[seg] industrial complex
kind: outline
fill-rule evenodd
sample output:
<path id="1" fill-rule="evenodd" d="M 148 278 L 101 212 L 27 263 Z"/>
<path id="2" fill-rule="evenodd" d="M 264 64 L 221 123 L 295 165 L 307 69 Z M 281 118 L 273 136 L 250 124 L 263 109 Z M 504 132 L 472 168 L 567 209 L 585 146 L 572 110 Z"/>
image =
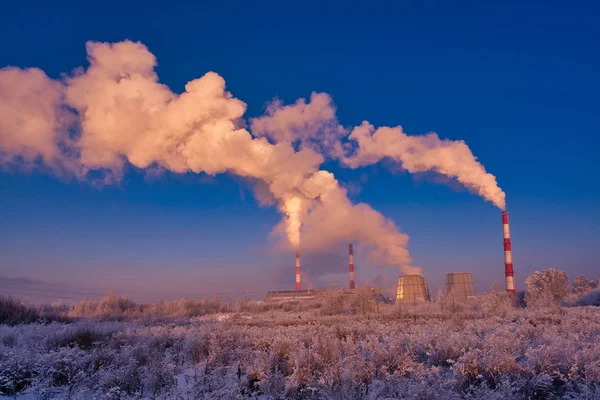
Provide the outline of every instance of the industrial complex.
<path id="1" fill-rule="evenodd" d="M 398 282 L 395 302 L 403 304 L 413 304 L 432 300 L 431 299 L 426 279 L 423 275 L 403 275 L 398 277 Z M 471 273 L 467 272 L 454 272 L 446 274 L 444 293 L 459 301 L 465 301 L 475 298 L 476 294 Z M 295 271 L 296 285 L 296 291 L 272 291 L 267 293 L 265 300 L 271 302 L 276 301 L 311 300 L 324 296 L 325 290 L 301 290 L 301 276 L 300 253 L 296 251 L 296 267 Z M 515 296 L 514 275 L 508 215 L 508 211 L 503 211 L 502 215 L 504 246 L 504 255 L 506 286 L 506 291 Z M 351 295 L 355 293 L 355 270 L 353 244 L 349 244 L 349 281 L 348 288 L 341 291 L 344 295 Z M 376 297 L 380 297 L 381 293 L 377 288 L 370 288 Z"/>

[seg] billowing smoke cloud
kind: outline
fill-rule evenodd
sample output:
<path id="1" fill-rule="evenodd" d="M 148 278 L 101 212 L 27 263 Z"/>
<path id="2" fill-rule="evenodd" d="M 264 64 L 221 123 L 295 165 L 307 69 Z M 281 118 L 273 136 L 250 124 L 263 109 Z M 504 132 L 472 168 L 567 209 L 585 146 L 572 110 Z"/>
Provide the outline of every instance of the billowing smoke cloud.
<path id="1" fill-rule="evenodd" d="M 320 126 L 329 124 L 335 115 L 319 112 L 322 107 L 332 107 L 329 97 L 314 95 L 312 100 L 323 104 L 315 110 L 308 104 L 297 102 L 293 111 L 282 111 L 281 105 L 271 106 L 266 119 L 252 120 L 258 136 L 266 136 L 279 142 L 273 145 L 264 137 L 254 137 L 240 124 L 246 105 L 226 91 L 224 79 L 212 71 L 186 84 L 184 93 L 176 94 L 159 82 L 155 72 L 156 58 L 140 43 L 126 41 L 112 44 L 89 42 L 87 48 L 89 68 L 79 69 L 62 81 L 50 80 L 41 70 L 0 69 L 0 116 L 8 116 L 0 121 L 0 160 L 5 162 L 17 159 L 59 165 L 80 179 L 101 175 L 105 183 L 118 182 L 128 163 L 138 168 L 161 167 L 176 173 L 194 172 L 210 174 L 229 173 L 255 181 L 262 204 L 276 204 L 285 218 L 275 231 L 284 232 L 290 247 L 311 251 L 356 240 L 369 249 L 375 261 L 382 264 L 398 265 L 407 273 L 416 273 L 406 247 L 409 237 L 399 232 L 395 224 L 365 204 L 353 205 L 332 174 L 319 169 L 324 157 L 305 144 L 295 151 L 289 132 L 299 136 L 304 131 L 306 140 L 316 138 L 322 130 Z M 294 121 L 278 125 L 274 120 Z"/>
<path id="2" fill-rule="evenodd" d="M 329 96 L 323 93 L 318 94 L 312 93 L 310 104 L 306 104 L 304 100 L 299 100 L 296 104 L 285 106 L 278 102 L 271 105 L 266 116 L 253 120 L 252 128 L 276 142 L 300 142 L 304 146 L 319 150 L 324 154 L 340 159 L 345 165 L 354 168 L 377 163 L 386 158 L 399 162 L 404 169 L 411 173 L 431 171 L 456 180 L 469 190 L 481 196 L 501 209 L 505 209 L 505 193 L 498 187 L 495 177 L 487 172 L 463 141 L 442 140 L 434 133 L 423 135 L 406 135 L 400 126 L 392 128 L 386 127 L 375 128 L 366 121 L 354 128 L 348 138 L 350 142 L 340 143 L 346 131 L 338 124 L 335 114 L 336 110 Z M 312 144 L 318 141 L 321 136 L 325 138 L 321 145 L 325 150 L 320 149 Z"/>
<path id="3" fill-rule="evenodd" d="M 264 116 L 250 119 L 252 133 L 256 136 L 265 136 L 276 142 L 300 143 L 302 147 L 307 147 L 326 155 L 337 156 L 341 155 L 340 138 L 347 135 L 347 131 L 337 122 L 336 109 L 329 94 L 312 92 L 309 103 L 304 99 L 300 99 L 293 105 L 284 106 L 278 98 L 269 104 Z"/>
<path id="4" fill-rule="evenodd" d="M 481 196 L 501 209 L 505 209 L 505 194 L 498 186 L 495 177 L 483 168 L 464 141 L 441 140 L 435 132 L 422 136 L 410 136 L 405 134 L 400 126 L 392 128 L 388 127 L 381 127 L 375 130 L 374 126 L 365 121 L 359 126 L 354 129 L 349 138 L 357 143 L 357 150 L 354 155 L 343 159 L 344 163 L 353 168 L 373 164 L 386 157 L 400 162 L 403 168 L 411 173 L 432 171 L 451 178 L 455 178 L 469 190 Z"/>
<path id="5" fill-rule="evenodd" d="M 9 67 L 0 70 L 0 164 L 19 161 L 31 167 L 37 160 L 41 160 L 49 166 L 58 167 L 64 158 L 60 148 L 68 141 L 67 131 L 63 129 L 69 118 L 69 112 L 62 107 L 63 101 L 63 86 L 60 82 L 54 81 L 47 77 L 43 71 L 33 68 L 23 70 Z"/>

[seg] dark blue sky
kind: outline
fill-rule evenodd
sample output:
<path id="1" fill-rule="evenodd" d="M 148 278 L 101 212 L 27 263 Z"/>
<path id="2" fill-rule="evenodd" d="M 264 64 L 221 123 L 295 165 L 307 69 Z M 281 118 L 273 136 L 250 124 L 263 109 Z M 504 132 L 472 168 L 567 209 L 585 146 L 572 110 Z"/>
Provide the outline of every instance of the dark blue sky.
<path id="1" fill-rule="evenodd" d="M 434 131 L 444 138 L 464 140 L 506 193 L 511 220 L 517 289 L 524 289 L 523 281 L 533 270 L 550 267 L 565 269 L 571 278 L 582 273 L 594 278 L 600 270 L 600 190 L 599 133 L 600 89 L 600 10 L 594 2 L 466 2 L 444 7 L 432 2 L 222 2 L 154 5 L 149 2 L 87 4 L 83 2 L 13 3 L 3 6 L 0 27 L 0 66 L 39 67 L 53 78 L 85 63 L 85 41 L 140 40 L 157 56 L 160 80 L 179 93 L 187 82 L 212 70 L 223 76 L 231 93 L 248 104 L 247 118 L 263 113 L 265 103 L 276 96 L 289 103 L 314 91 L 328 92 L 337 104 L 340 123 L 351 127 L 366 119 L 375 125 L 402 125 L 407 133 L 419 134 Z M 289 289 L 293 287 L 293 256 L 274 252 L 268 234 L 280 218 L 274 209 L 259 208 L 245 183 L 230 177 L 180 176 L 169 174 L 152 181 L 132 169 L 119 186 L 99 190 L 83 183 L 61 181 L 44 173 L 0 172 L 0 273 L 8 290 L 21 295 L 23 278 L 88 289 L 91 294 L 112 287 L 140 298 L 249 290 L 259 296 L 268 288 Z M 477 196 L 407 174 L 393 174 L 380 165 L 350 172 L 333 163 L 324 165 L 352 189 L 351 200 L 367 202 L 393 220 L 410 238 L 409 250 L 435 290 L 449 271 L 472 271 L 479 290 L 504 277 L 500 212 Z M 340 248 L 327 255 L 305 260 L 315 285 L 346 284 L 346 248 Z M 359 284 L 380 274 L 392 278 L 398 272 L 357 263 Z"/>

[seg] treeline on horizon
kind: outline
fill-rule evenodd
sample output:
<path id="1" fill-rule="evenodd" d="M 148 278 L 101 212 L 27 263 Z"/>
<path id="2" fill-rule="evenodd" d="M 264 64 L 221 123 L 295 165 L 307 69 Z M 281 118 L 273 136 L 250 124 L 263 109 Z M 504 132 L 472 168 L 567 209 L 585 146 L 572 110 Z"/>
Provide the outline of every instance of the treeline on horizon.
<path id="1" fill-rule="evenodd" d="M 293 311 L 307 311 L 314 310 L 321 315 L 368 314 L 378 311 L 378 302 L 368 288 L 358 288 L 355 296 L 344 296 L 342 292 L 334 289 L 326 291 L 323 297 L 312 301 L 265 302 L 251 300 L 247 297 L 240 301 L 233 296 L 225 301 L 217 297 L 199 300 L 183 299 L 171 301 L 160 300 L 152 303 L 138 304 L 128 297 L 120 296 L 112 291 L 99 301 L 84 299 L 75 304 L 55 303 L 44 305 L 29 305 L 26 301 L 0 295 L 0 324 L 14 325 L 38 322 L 67 322 L 78 319 L 115 320 L 113 321 L 134 320 L 151 323 L 168 320 L 185 319 L 220 313 L 260 313 L 274 310 Z M 516 305 L 522 307 L 541 307 L 554 305 L 569 306 L 600 306 L 600 279 L 593 280 L 581 275 L 570 283 L 566 272 L 553 269 L 539 270 L 526 279 L 527 290 L 517 296 Z M 498 286 L 492 286 L 487 293 L 465 303 L 454 301 L 452 293 L 439 293 L 435 301 L 420 306 L 420 311 L 432 315 L 437 314 L 462 312 L 469 313 L 485 313 L 487 307 L 513 307 L 515 301 Z M 398 306 L 400 310 L 408 305 Z"/>

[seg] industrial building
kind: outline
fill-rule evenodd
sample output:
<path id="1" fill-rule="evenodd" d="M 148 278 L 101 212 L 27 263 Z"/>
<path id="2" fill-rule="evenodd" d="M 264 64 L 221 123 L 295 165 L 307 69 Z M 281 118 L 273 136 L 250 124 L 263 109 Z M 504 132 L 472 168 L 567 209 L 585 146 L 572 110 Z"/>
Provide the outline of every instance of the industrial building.
<path id="1" fill-rule="evenodd" d="M 398 282 L 396 300 L 397 303 L 408 304 L 413 304 L 430 300 L 430 295 L 425 277 L 421 275 L 403 275 L 398 278 Z"/>
<path id="2" fill-rule="evenodd" d="M 403 304 L 412 304 L 431 300 L 426 278 L 421 275 L 404 275 L 399 277 L 395 302 Z M 454 272 L 446 274 L 445 294 L 451 297 L 455 300 L 464 301 L 475 298 L 476 294 L 471 273 L 465 272 Z M 296 252 L 295 274 L 296 272 L 296 291 L 272 291 L 267 293 L 265 301 L 311 300 L 323 296 L 325 292 L 324 290 L 301 290 L 301 275 L 300 252 Z M 502 212 L 506 287 L 507 292 L 515 295 L 514 275 L 510 234 L 507 210 Z M 343 294 L 348 295 L 356 294 L 355 271 L 353 245 L 349 243 L 349 282 L 348 289 L 342 290 Z M 375 298 L 382 298 L 381 292 L 375 289 L 371 289 Z"/>
<path id="3" fill-rule="evenodd" d="M 465 301 L 476 297 L 474 286 L 471 273 L 463 272 L 456 272 L 452 273 L 448 273 L 446 276 L 445 291 L 446 295 L 451 296 L 454 300 Z"/>
<path id="4" fill-rule="evenodd" d="M 298 291 L 269 291 L 266 295 L 264 301 L 267 302 L 278 302 L 285 301 L 283 302 L 294 301 L 308 301 L 317 299 L 324 296 L 324 290 L 300 290 Z"/>
<path id="5" fill-rule="evenodd" d="M 350 289 L 334 289 L 326 290 L 316 289 L 314 290 L 286 291 L 269 291 L 266 295 L 264 301 L 273 303 L 274 302 L 308 301 L 317 300 L 322 298 L 328 294 L 338 294 L 347 297 L 355 296 L 359 294 L 360 290 Z M 385 300 L 379 288 L 368 288 L 369 293 L 373 300 L 378 301 L 383 301 Z"/>

